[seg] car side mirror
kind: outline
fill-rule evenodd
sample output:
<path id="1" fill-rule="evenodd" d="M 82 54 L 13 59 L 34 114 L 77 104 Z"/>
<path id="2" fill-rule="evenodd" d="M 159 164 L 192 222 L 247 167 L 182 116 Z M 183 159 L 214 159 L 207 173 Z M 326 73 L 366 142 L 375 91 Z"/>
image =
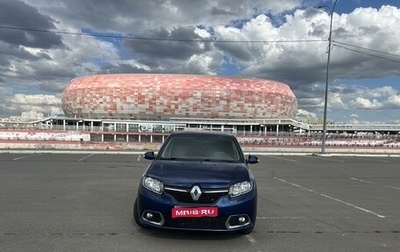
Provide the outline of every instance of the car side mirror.
<path id="1" fill-rule="evenodd" d="M 247 163 L 252 164 L 258 163 L 259 161 L 258 157 L 253 155 L 249 155 L 246 161 Z"/>
<path id="2" fill-rule="evenodd" d="M 148 160 L 154 160 L 155 159 L 155 155 L 153 151 L 149 151 L 151 152 L 147 152 L 144 154 L 144 158 Z"/>

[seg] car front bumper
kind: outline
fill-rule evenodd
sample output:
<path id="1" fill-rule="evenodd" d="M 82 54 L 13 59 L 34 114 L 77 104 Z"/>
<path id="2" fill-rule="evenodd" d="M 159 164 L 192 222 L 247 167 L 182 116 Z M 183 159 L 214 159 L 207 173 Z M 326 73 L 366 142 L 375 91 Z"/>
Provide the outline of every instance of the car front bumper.
<path id="1" fill-rule="evenodd" d="M 255 186 L 252 191 L 244 195 L 232 199 L 228 196 L 224 196 L 212 204 L 195 204 L 179 203 L 171 196 L 165 193 L 158 195 L 140 186 L 137 198 L 138 219 L 143 226 L 165 229 L 204 231 L 237 232 L 245 230 L 250 230 L 254 227 L 256 219 L 257 203 L 257 190 Z M 201 207 L 218 207 L 218 216 L 212 217 L 186 217 L 172 218 L 172 209 L 177 207 L 188 207 L 192 208 Z"/>

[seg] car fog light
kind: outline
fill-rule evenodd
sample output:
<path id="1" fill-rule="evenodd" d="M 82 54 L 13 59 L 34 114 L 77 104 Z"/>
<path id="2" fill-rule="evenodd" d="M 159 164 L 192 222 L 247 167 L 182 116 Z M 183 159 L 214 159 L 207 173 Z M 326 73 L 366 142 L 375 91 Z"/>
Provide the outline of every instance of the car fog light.
<path id="1" fill-rule="evenodd" d="M 228 229 L 233 229 L 246 226 L 251 224 L 251 220 L 249 216 L 245 214 L 241 214 L 243 215 L 235 215 L 229 216 L 229 217 L 225 224 Z"/>
<path id="2" fill-rule="evenodd" d="M 160 212 L 145 210 L 147 211 L 144 211 L 141 217 L 141 219 L 149 223 L 156 225 L 161 226 L 164 224 L 164 220 L 163 216 Z"/>

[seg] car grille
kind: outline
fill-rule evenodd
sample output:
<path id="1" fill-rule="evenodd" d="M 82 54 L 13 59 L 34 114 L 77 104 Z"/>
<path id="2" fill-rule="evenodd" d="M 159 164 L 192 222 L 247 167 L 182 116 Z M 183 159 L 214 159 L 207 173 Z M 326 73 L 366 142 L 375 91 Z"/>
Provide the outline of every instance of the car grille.
<path id="1" fill-rule="evenodd" d="M 165 192 L 171 195 L 177 201 L 183 203 L 189 203 L 208 204 L 213 203 L 215 202 L 222 197 L 228 195 L 228 190 L 203 191 L 201 196 L 200 197 L 197 201 L 194 201 L 191 196 L 189 190 L 180 189 L 178 190 L 171 188 L 165 188 Z"/>
<path id="2" fill-rule="evenodd" d="M 226 217 L 213 217 L 191 218 L 173 218 L 165 216 L 165 221 L 164 226 L 167 227 L 181 228 L 196 229 L 208 229 L 223 230 L 227 229 L 225 224 L 227 219 Z"/>

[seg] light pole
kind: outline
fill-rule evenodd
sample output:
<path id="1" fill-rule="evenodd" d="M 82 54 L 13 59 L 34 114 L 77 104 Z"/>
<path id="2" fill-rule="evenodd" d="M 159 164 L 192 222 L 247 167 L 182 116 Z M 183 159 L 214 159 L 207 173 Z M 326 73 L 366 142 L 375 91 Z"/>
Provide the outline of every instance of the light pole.
<path id="1" fill-rule="evenodd" d="M 335 0 L 335 1 L 331 10 L 330 11 L 330 25 L 329 29 L 328 46 L 326 70 L 326 83 L 325 90 L 324 107 L 323 126 L 322 143 L 321 152 L 323 155 L 326 151 L 325 152 L 326 138 L 327 117 L 327 109 L 328 97 L 329 77 L 329 73 L 330 59 L 332 40 L 332 32 L 333 16 L 334 10 L 336 6 L 338 0 Z"/>

